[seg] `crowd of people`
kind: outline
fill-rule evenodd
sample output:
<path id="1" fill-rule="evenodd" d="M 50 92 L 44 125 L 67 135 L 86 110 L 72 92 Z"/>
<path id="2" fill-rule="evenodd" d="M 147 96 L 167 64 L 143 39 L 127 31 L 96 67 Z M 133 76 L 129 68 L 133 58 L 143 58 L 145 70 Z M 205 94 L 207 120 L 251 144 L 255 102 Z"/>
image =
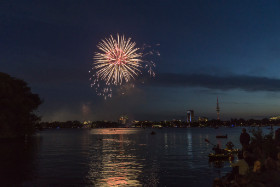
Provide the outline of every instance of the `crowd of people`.
<path id="1" fill-rule="evenodd" d="M 242 186 L 251 187 L 276 187 L 280 186 L 280 128 L 275 132 L 274 145 L 274 154 L 265 154 L 261 147 L 255 145 L 254 150 L 250 144 L 250 136 L 244 127 L 240 136 L 240 142 L 242 146 L 242 149 L 238 155 L 238 162 L 231 164 L 232 168 L 233 168 L 231 173 L 229 173 L 221 178 L 216 178 L 213 183 L 213 187 L 244 187 Z"/>

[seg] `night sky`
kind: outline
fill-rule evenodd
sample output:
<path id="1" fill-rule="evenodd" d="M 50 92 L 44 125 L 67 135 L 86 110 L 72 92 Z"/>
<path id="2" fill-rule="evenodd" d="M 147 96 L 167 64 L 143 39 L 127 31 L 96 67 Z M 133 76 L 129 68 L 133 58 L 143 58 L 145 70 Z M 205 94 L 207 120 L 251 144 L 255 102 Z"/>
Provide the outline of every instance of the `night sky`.
<path id="1" fill-rule="evenodd" d="M 127 0 L 73 1 L 69 0 L 61 1 L 45 1 L 1 0 L 0 8 L 0 71 L 25 80 L 29 85 L 34 93 L 38 93 L 45 102 L 37 110 L 43 121 L 90 120 L 111 120 L 116 121 L 120 115 L 125 114 L 132 120 L 159 120 L 186 119 L 186 113 L 187 109 L 193 109 L 196 117 L 203 116 L 210 118 L 216 118 L 216 99 L 219 98 L 221 120 L 227 120 L 231 118 L 259 119 L 280 114 L 280 1 L 276 0 L 201 0 L 185 1 Z M 102 39 L 118 33 L 130 37 L 140 47 L 144 44 L 154 45 L 159 44 L 158 49 L 161 55 L 157 60 L 156 78 L 147 78 L 144 84 L 140 84 L 123 95 L 117 93 L 111 98 L 106 100 L 102 97 L 97 96 L 94 90 L 90 87 L 89 72 L 92 66 L 94 53 L 97 49 L 96 45 Z"/>

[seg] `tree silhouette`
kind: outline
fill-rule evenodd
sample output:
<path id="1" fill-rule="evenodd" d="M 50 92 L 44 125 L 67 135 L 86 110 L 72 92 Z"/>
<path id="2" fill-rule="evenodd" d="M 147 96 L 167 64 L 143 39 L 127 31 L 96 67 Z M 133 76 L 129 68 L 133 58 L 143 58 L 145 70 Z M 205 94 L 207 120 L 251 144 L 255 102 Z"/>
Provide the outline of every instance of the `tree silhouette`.
<path id="1" fill-rule="evenodd" d="M 0 72 L 0 138 L 6 138 L 23 137 L 26 135 L 32 135 L 35 131 L 35 125 L 40 119 L 34 112 L 42 102 L 40 98 L 37 94 L 33 94 L 25 81 L 12 77 L 7 74 Z"/>

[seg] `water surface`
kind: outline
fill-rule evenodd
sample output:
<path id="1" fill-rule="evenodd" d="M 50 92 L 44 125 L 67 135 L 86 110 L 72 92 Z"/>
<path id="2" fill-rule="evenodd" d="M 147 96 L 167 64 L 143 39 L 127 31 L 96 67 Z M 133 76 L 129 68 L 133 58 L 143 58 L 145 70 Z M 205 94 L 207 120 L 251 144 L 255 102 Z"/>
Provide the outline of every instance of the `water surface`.
<path id="1" fill-rule="evenodd" d="M 217 129 L 209 128 L 174 128 L 152 129 L 120 128 L 114 129 L 58 129 L 46 130 L 39 133 L 30 141 L 21 143 L 1 143 L 0 156 L 0 175 L 2 184 L 12 186 L 112 186 L 116 185 L 125 186 L 211 186 L 214 178 L 219 177 L 230 171 L 229 161 L 219 162 L 208 162 L 208 155 L 212 150 L 213 146 L 204 140 L 207 139 L 214 144 L 220 143 L 223 148 L 227 141 L 232 141 L 236 148 L 240 148 L 239 137 L 242 128 L 221 128 Z M 223 135 L 228 133 L 228 139 L 216 139 L 216 135 Z M 149 134 L 153 131 L 157 133 L 154 135 Z"/>

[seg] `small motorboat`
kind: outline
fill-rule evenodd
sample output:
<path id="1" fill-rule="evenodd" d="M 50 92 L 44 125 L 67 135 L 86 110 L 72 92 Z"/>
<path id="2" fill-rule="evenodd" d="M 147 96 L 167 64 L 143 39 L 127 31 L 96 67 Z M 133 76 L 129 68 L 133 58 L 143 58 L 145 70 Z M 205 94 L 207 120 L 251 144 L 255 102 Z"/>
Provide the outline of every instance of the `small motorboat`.
<path id="1" fill-rule="evenodd" d="M 227 148 L 225 149 L 221 149 L 219 144 L 215 145 L 211 143 L 208 139 L 205 139 L 206 142 L 211 144 L 215 146 L 211 149 L 216 153 L 209 153 L 208 158 L 209 156 L 209 161 L 227 160 L 233 160 L 234 158 L 234 154 L 238 153 L 239 149 L 233 149 L 234 146 L 232 142 L 229 142 L 226 144 Z"/>
<path id="2" fill-rule="evenodd" d="M 227 138 L 227 134 L 225 135 L 217 135 L 216 138 Z"/>
<path id="3" fill-rule="evenodd" d="M 231 154 L 225 153 L 218 154 L 212 153 L 211 152 L 208 156 L 210 161 L 211 159 L 211 161 L 214 160 L 227 160 L 231 158 L 233 156 Z"/>
<path id="4" fill-rule="evenodd" d="M 226 148 L 224 150 L 229 153 L 233 154 L 237 154 L 240 150 L 241 149 L 236 149 L 232 148 L 234 147 L 234 145 L 230 140 L 228 143 L 227 141 Z"/>
<path id="5" fill-rule="evenodd" d="M 241 150 L 239 149 L 231 149 L 225 148 L 224 150 L 228 152 L 229 153 L 236 154 Z"/>

